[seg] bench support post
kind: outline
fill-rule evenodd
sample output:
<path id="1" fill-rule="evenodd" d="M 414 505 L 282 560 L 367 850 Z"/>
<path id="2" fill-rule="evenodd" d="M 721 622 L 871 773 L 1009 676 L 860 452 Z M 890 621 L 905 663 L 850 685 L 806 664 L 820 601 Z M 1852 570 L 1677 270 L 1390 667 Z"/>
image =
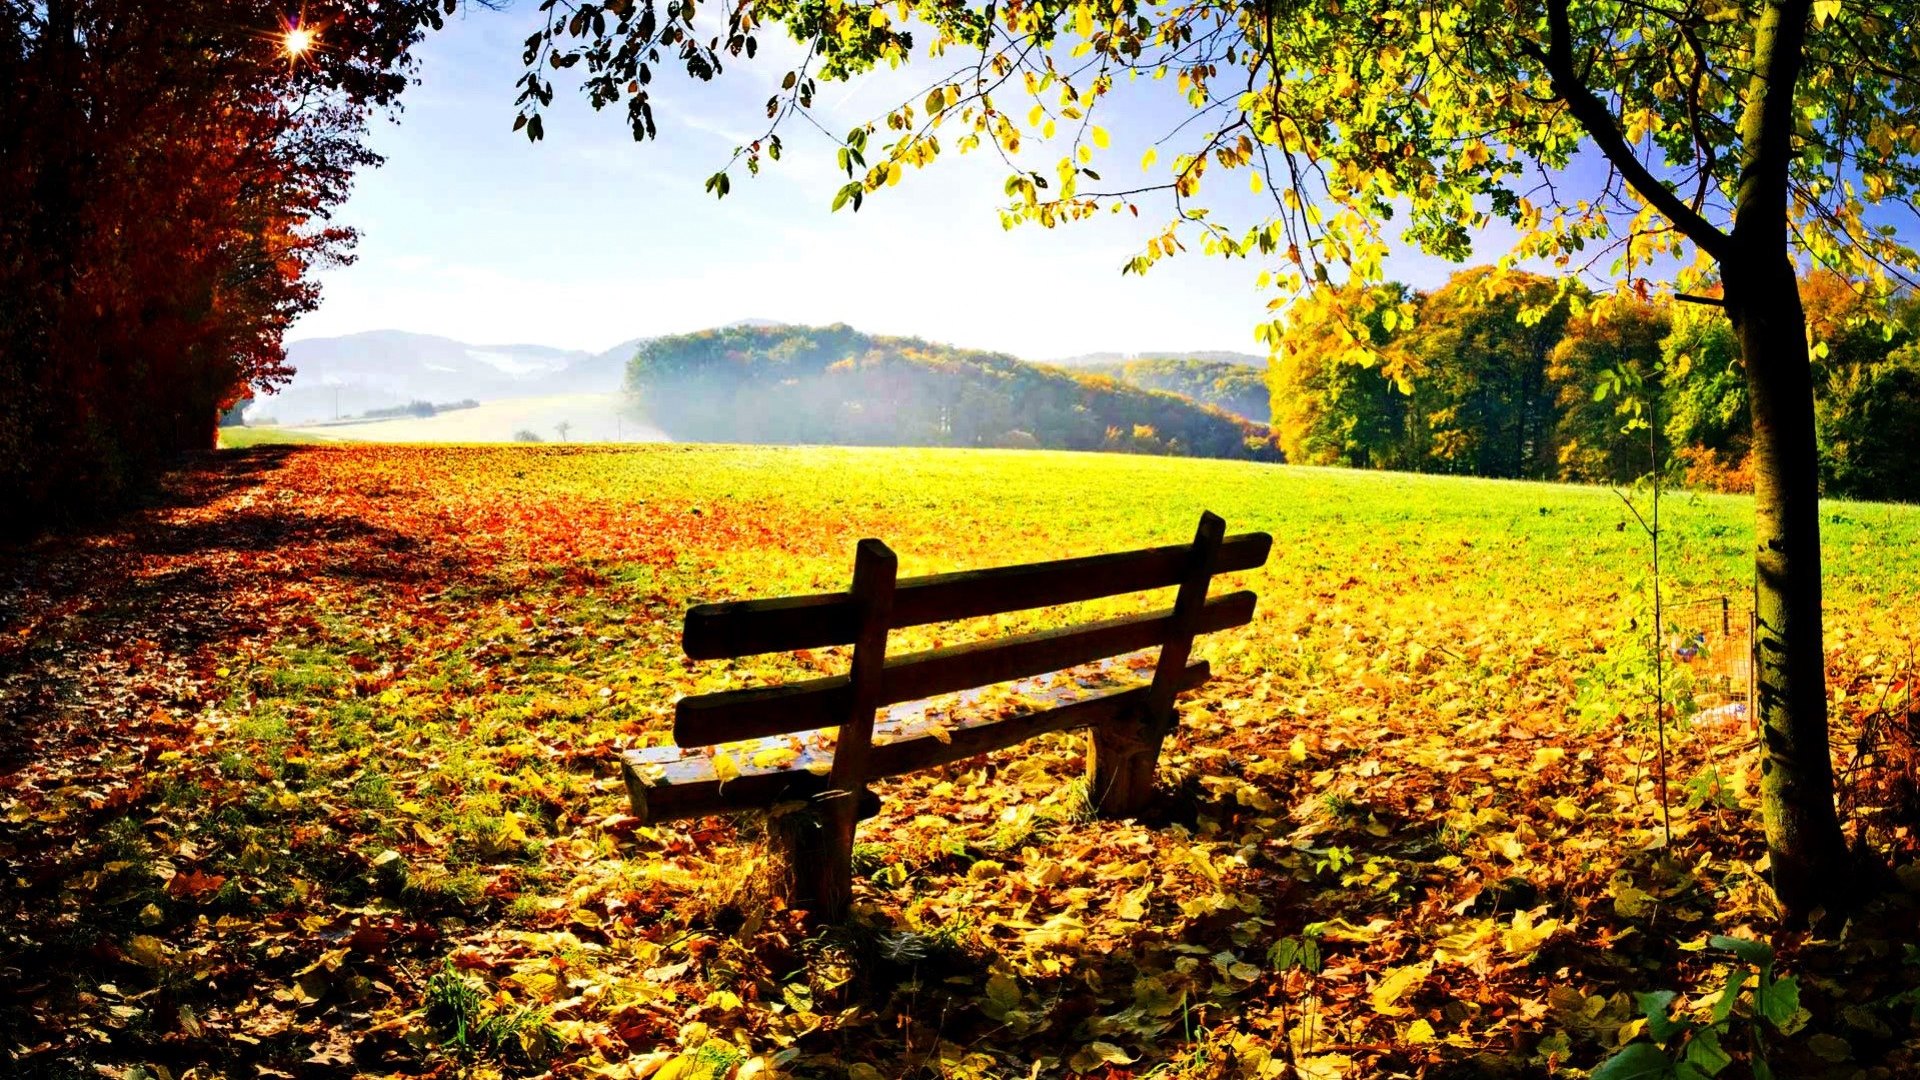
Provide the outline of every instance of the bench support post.
<path id="1" fill-rule="evenodd" d="M 1088 775 L 1090 794 L 1102 816 L 1116 818 L 1138 814 L 1150 800 L 1161 744 L 1178 719 L 1174 701 L 1187 665 L 1224 532 L 1224 519 L 1203 511 L 1179 589 L 1168 634 L 1162 645 L 1147 701 L 1138 714 L 1117 719 L 1092 728 L 1089 746 Z"/>
<path id="2" fill-rule="evenodd" d="M 897 556 L 881 540 L 865 539 L 858 544 L 851 593 L 859 614 L 859 632 L 854 644 L 849 679 L 852 691 L 848 711 L 838 728 L 828 792 L 819 798 L 818 830 L 802 827 L 794 847 L 795 903 L 836 922 L 845 916 L 852 892 L 852 853 L 856 828 L 863 806 L 873 801 L 867 791 L 868 761 L 875 717 L 882 695 L 882 679 L 897 571 Z"/>

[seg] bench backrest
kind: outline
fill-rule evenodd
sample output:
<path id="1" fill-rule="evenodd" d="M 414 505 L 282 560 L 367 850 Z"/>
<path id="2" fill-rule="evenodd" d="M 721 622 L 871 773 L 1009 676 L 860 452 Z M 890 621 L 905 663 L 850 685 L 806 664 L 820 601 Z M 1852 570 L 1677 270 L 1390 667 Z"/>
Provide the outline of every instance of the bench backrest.
<path id="1" fill-rule="evenodd" d="M 868 779 L 865 766 L 876 711 L 889 705 L 1052 672 L 1154 646 L 1162 649 L 1144 708 L 1151 719 L 1169 713 L 1182 686 L 1194 635 L 1246 624 L 1252 618 L 1256 595 L 1244 590 L 1208 600 L 1206 594 L 1212 575 L 1256 568 L 1266 561 L 1272 538 L 1261 532 L 1224 537 L 1224 520 L 1205 512 L 1191 544 L 897 580 L 895 555 L 877 539 L 858 544 L 852 588 L 848 592 L 697 605 L 686 616 L 683 647 L 691 659 L 718 659 L 847 644 L 854 645 L 849 674 L 762 688 L 731 690 L 684 698 L 678 703 L 673 737 L 680 747 L 693 747 L 838 726 L 832 782 L 836 790 L 857 791 Z M 891 657 L 885 653 L 888 630 L 1077 602 L 1176 585 L 1180 588 L 1171 609 Z"/>

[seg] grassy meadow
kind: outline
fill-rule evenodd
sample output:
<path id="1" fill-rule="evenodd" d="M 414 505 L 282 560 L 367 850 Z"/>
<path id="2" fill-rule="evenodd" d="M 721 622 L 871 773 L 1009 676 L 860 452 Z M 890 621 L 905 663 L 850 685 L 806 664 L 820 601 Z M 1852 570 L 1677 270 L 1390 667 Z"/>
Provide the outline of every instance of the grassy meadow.
<path id="1" fill-rule="evenodd" d="M 174 481 L 167 502 L 90 540 L 24 549 L 0 611 L 0 669 L 53 719 L 7 746 L 0 847 L 16 877 L 0 959 L 22 973 L 78 956 L 79 980 L 33 976 L 0 1003 L 17 1065 L 87 1062 L 200 1075 L 247 1069 L 666 1078 L 1580 1076 L 1648 1027 L 1637 992 L 1676 991 L 1675 1012 L 1706 1021 L 1736 962 L 1711 936 L 1770 937 L 1752 731 L 1740 718 L 1673 719 L 1670 846 L 1663 846 L 1644 693 L 1648 543 L 1619 494 L 1604 489 L 1149 457 L 1035 452 L 658 446 L 640 448 L 259 446 L 223 453 Z M 1269 565 L 1216 583 L 1259 592 L 1256 621 L 1197 648 L 1214 666 L 1163 759 L 1164 804 L 1140 822 L 1089 819 L 1075 734 L 879 785 L 882 814 L 862 826 L 854 925 L 823 929 L 763 896 L 756 823 L 712 819 L 648 828 L 628 815 L 614 752 L 666 741 L 679 695 L 842 669 L 833 651 L 697 665 L 678 651 L 679 622 L 690 601 L 845 588 L 858 538 L 884 538 L 910 575 L 1186 541 L 1203 508 L 1276 539 Z M 1895 906 L 1834 932 L 1773 938 L 1801 997 L 1764 1029 L 1751 993 L 1724 1024 L 1735 1076 L 1763 1045 L 1779 1076 L 1894 1076 L 1919 1066 L 1900 948 L 1913 913 Z M 1837 755 L 1909 702 L 1920 596 L 1920 508 L 1834 502 L 1824 509 Z M 1669 597 L 1744 596 L 1750 574 L 1748 500 L 1678 493 L 1663 502 Z M 1912 813 L 1883 769 L 1847 772 L 1848 819 L 1881 854 L 1910 859 Z M 896 633 L 896 651 L 1087 614 L 1053 611 Z M 1166 604 L 1165 592 L 1103 604 L 1115 610 Z"/>

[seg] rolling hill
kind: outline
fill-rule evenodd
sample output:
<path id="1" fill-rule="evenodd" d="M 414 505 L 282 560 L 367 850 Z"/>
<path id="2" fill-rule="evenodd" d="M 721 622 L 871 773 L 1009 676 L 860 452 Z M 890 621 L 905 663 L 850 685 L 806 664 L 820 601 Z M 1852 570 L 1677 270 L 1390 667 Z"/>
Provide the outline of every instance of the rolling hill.
<path id="1" fill-rule="evenodd" d="M 1150 358 L 1089 364 L 1072 369 L 1077 373 L 1104 374 L 1130 385 L 1182 395 L 1200 404 L 1214 406 L 1254 423 L 1265 425 L 1270 422 L 1271 410 L 1264 366 L 1252 367 L 1236 361 L 1212 360 L 1195 356 Z"/>
<path id="2" fill-rule="evenodd" d="M 676 440 L 786 444 L 1038 447 L 1238 458 L 1270 456 L 1265 427 L 1175 394 L 1140 388 L 1108 376 L 1027 363 L 1004 354 L 958 349 L 917 339 L 875 336 L 837 324 L 829 327 L 741 327 L 654 339 L 640 346 L 628 367 L 627 388 L 642 413 Z"/>
<path id="3" fill-rule="evenodd" d="M 599 352 L 529 344 L 486 345 L 397 330 L 377 330 L 343 336 L 297 340 L 287 347 L 296 374 L 289 385 L 249 406 L 247 423 L 302 430 L 323 438 L 356 441 L 502 441 L 524 426 L 551 440 L 563 419 L 570 424 L 570 438 L 584 442 L 668 438 L 667 430 L 691 422 L 682 416 L 666 424 L 648 424 L 622 412 L 621 393 L 631 359 L 654 339 L 637 337 Z M 917 355 L 941 354 L 942 378 L 971 380 L 970 403 L 1015 392 L 1090 396 L 1100 402 L 1101 423 L 1071 436 L 1070 445 L 1121 443 L 1141 449 L 1175 440 L 1174 453 L 1188 452 L 1201 422 L 1177 402 L 1139 397 L 1134 391 L 1164 391 L 1256 424 L 1265 424 L 1264 358 L 1232 352 L 1152 353 L 1094 352 L 1045 365 L 904 339 L 859 336 L 861 350 L 905 348 Z M 1054 446 L 1032 430 L 1047 406 L 1025 408 L 1005 403 L 995 407 L 999 429 L 970 436 L 975 443 L 1034 440 Z M 371 419 L 343 425 L 334 422 L 417 403 L 479 402 L 482 409 L 433 417 Z M 769 319 L 743 319 L 711 332 L 788 337 L 796 328 Z M 1204 440 L 1224 454 L 1254 432 L 1229 433 L 1216 419 Z M 867 442 L 879 440 L 878 415 L 869 410 L 861 419 Z M 836 430 L 822 429 L 810 441 L 846 441 Z M 822 413 L 821 423 L 844 430 L 851 421 L 844 414 L 829 423 Z M 1108 426 L 1125 429 L 1125 438 L 1108 440 Z M 1159 430 L 1168 427 L 1187 432 L 1184 441 Z M 923 444 L 930 437 L 922 431 L 905 438 Z M 1155 430 L 1135 440 L 1135 424 Z M 737 433 L 745 441 L 770 441 L 750 433 Z"/>
<path id="4" fill-rule="evenodd" d="M 1045 362 L 1059 367 L 1082 368 L 1122 364 L 1137 361 L 1170 360 L 1194 360 L 1225 364 L 1264 370 L 1268 361 L 1266 356 L 1227 350 L 1198 350 L 1194 351 L 1157 351 L 1135 352 L 1101 351 L 1054 359 Z"/>

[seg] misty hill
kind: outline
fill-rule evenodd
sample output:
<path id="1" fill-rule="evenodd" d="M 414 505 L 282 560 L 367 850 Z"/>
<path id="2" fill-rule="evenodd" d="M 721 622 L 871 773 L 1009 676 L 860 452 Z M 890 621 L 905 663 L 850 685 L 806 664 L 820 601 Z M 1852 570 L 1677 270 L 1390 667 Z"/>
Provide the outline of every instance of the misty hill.
<path id="1" fill-rule="evenodd" d="M 641 345 L 628 367 L 627 386 L 641 412 L 674 439 L 729 442 L 939 446 L 1019 446 L 1085 450 L 1109 449 L 1216 457 L 1266 456 L 1265 430 L 1236 416 L 1170 394 L 1127 385 L 1107 376 L 1087 376 L 998 354 L 954 348 L 917 339 L 873 336 L 838 325 L 820 328 L 744 326 L 655 339 Z"/>
<path id="2" fill-rule="evenodd" d="M 1106 375 L 1130 385 L 1182 395 L 1200 404 L 1213 406 L 1258 424 L 1267 425 L 1270 419 L 1270 399 L 1264 376 L 1264 367 L 1254 368 L 1241 363 L 1194 358 L 1155 358 L 1086 365 L 1073 369 L 1077 373 Z"/>
<path id="3" fill-rule="evenodd" d="M 382 330 L 337 337 L 299 340 L 288 345 L 288 359 L 297 372 L 288 386 L 255 402 L 249 415 L 274 418 L 279 424 L 296 425 L 401 406 L 414 401 L 490 401 L 536 394 L 615 392 L 620 386 L 624 365 L 638 342 L 629 342 L 601 354 L 532 344 L 474 345 L 442 337 L 391 330 Z"/>
<path id="4" fill-rule="evenodd" d="M 1226 350 L 1200 350 L 1196 351 L 1154 351 L 1129 353 L 1109 351 L 1088 353 L 1047 361 L 1056 366 L 1074 368 L 1098 367 L 1147 360 L 1195 360 L 1234 365 L 1264 371 L 1268 362 L 1265 356 Z"/>
<path id="5" fill-rule="evenodd" d="M 599 353 L 531 344 L 477 345 L 438 336 L 395 330 L 378 330 L 336 337 L 297 340 L 286 347 L 295 376 L 286 387 L 253 403 L 250 417 L 271 418 L 278 424 L 296 426 L 402 407 L 414 402 L 499 401 L 541 396 L 619 393 L 628 362 L 646 338 L 634 338 Z M 777 328 L 784 324 L 764 319 L 742 319 L 729 327 Z"/>

